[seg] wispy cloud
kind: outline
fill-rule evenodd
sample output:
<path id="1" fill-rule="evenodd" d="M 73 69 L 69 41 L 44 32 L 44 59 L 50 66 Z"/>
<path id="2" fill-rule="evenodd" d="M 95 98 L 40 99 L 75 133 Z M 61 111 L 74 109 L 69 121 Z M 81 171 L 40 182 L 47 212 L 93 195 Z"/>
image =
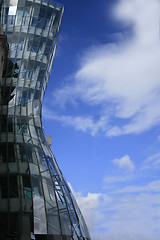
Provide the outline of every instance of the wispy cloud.
<path id="1" fill-rule="evenodd" d="M 116 191 L 118 193 L 130 193 L 145 192 L 160 192 L 160 180 L 156 180 L 156 181 L 149 182 L 148 184 L 140 186 L 128 186 L 123 188 Z"/>
<path id="2" fill-rule="evenodd" d="M 132 178 L 132 176 L 130 175 L 124 175 L 122 176 L 106 176 L 103 181 L 105 182 L 103 183 L 110 184 L 111 184 L 123 182 L 127 182 L 131 180 Z"/>
<path id="3" fill-rule="evenodd" d="M 115 136 L 125 134 L 137 134 L 150 129 L 154 126 L 160 123 L 160 104 L 157 100 L 160 96 L 160 67 L 159 69 L 160 55 L 159 24 L 159 0 L 135 0 L 131 1 L 123 0 L 119 0 L 113 11 L 112 15 L 114 20 L 119 21 L 119 24 L 126 26 L 131 26 L 133 34 L 128 36 L 127 40 L 117 42 L 110 44 L 99 44 L 88 49 L 83 55 L 79 69 L 74 76 L 74 81 L 55 91 L 54 96 L 54 102 L 68 102 L 72 103 L 78 100 L 88 105 L 88 107 L 97 106 L 97 110 L 101 116 L 99 121 L 95 120 L 95 115 L 90 113 L 92 116 L 87 119 L 80 117 L 75 118 L 75 124 L 71 124 L 75 128 L 82 131 L 88 131 L 93 135 L 102 130 L 108 136 Z M 61 121 L 66 123 L 66 119 L 69 126 L 72 121 L 72 118 L 63 116 Z M 118 120 L 124 120 L 124 124 L 119 124 Z M 107 121 L 101 121 L 101 119 L 107 119 Z M 84 127 L 81 127 L 84 121 Z M 116 118 L 116 125 L 114 122 Z M 119 34 L 123 35 L 123 32 Z"/>
<path id="4" fill-rule="evenodd" d="M 143 160 L 142 166 L 142 170 L 152 170 L 150 169 L 155 170 L 159 170 L 160 168 L 160 153 L 155 153 L 157 154 L 154 154 L 150 156 L 146 159 L 145 160 L 144 162 Z"/>
<path id="5" fill-rule="evenodd" d="M 65 126 L 69 126 L 73 127 L 77 130 L 79 130 L 83 132 L 90 132 L 90 133 L 93 137 L 99 130 L 104 131 L 106 122 L 107 122 L 107 116 L 102 116 L 96 123 L 91 116 L 74 116 L 64 115 L 60 115 L 50 110 L 46 107 L 44 107 L 43 110 L 43 115 L 45 119 L 55 120 L 62 123 Z"/>

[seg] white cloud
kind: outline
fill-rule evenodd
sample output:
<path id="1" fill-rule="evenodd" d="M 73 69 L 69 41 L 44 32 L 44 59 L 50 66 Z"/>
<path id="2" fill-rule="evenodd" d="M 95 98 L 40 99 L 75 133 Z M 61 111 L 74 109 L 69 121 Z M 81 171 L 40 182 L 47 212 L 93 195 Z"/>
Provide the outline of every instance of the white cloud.
<path id="1" fill-rule="evenodd" d="M 43 110 L 43 115 L 45 119 L 48 119 L 55 120 L 62 123 L 65 126 L 69 126 L 73 127 L 77 130 L 79 130 L 83 132 L 87 132 L 86 131 L 90 132 L 93 137 L 100 129 L 103 130 L 104 130 L 106 122 L 107 122 L 107 117 L 103 116 L 98 120 L 100 121 L 95 122 L 92 117 L 83 116 L 79 116 L 59 115 L 54 112 L 50 110 L 46 107 L 44 107 Z"/>
<path id="2" fill-rule="evenodd" d="M 95 231 L 95 226 L 97 226 L 98 225 L 100 220 L 101 220 L 101 215 L 99 211 L 100 205 L 101 205 L 101 201 L 104 199 L 108 201 L 109 201 L 109 198 L 103 194 L 101 193 L 88 193 L 87 196 L 83 196 L 81 192 L 76 193 L 73 189 L 70 183 L 68 183 L 68 184 L 71 189 L 73 194 L 84 217 L 88 227 L 91 233 Z"/>
<path id="3" fill-rule="evenodd" d="M 159 0 L 120 0 L 113 10 L 113 16 L 120 24 L 133 26 L 133 33 L 129 36 L 127 40 L 122 41 L 112 44 L 97 45 L 88 49 L 82 58 L 81 66 L 75 75 L 74 83 L 65 86 L 54 93 L 58 102 L 74 102 L 78 99 L 89 105 L 95 105 L 99 106 L 98 110 L 103 119 L 107 119 L 107 121 L 94 121 L 94 115 L 85 121 L 84 128 L 82 126 L 83 117 L 79 117 L 75 118 L 75 124 L 71 125 L 82 131 L 90 131 L 93 135 L 101 129 L 108 136 L 114 136 L 133 133 L 137 134 L 147 130 L 160 123 L 160 104 L 157 100 L 160 96 L 160 67 L 159 69 L 160 55 L 159 24 Z M 124 119 L 126 123 L 114 125 L 112 119 Z M 64 122 L 70 123 L 73 119 L 67 120 L 63 117 Z M 110 125 L 108 122 L 108 117 L 110 120 Z"/>
<path id="4" fill-rule="evenodd" d="M 156 154 L 149 156 L 142 164 L 142 170 L 159 170 L 160 168 L 160 153 L 156 153 Z"/>
<path id="5" fill-rule="evenodd" d="M 141 186 L 128 186 L 123 188 L 116 191 L 118 193 L 132 193 L 136 192 L 134 193 L 141 192 L 160 192 L 160 180 L 156 180 L 156 181 L 149 182 L 148 184 Z"/>
<path id="6" fill-rule="evenodd" d="M 113 163 L 117 165 L 119 168 L 123 168 L 129 170 L 129 171 L 133 171 L 135 168 L 135 167 L 134 163 L 133 163 L 128 155 L 123 156 L 122 158 L 118 159 L 117 158 L 113 160 Z"/>
<path id="7" fill-rule="evenodd" d="M 87 223 L 93 240 L 135 240 L 139 239 L 144 240 L 159 240 L 160 230 L 159 226 L 160 222 L 160 193 L 156 193 L 152 194 L 149 190 L 147 192 L 141 193 L 139 190 L 137 194 L 130 194 L 110 195 L 99 193 L 88 193 L 86 197 L 81 193 L 74 193 L 74 194 Z M 148 183 L 148 187 L 154 184 L 152 183 Z M 157 185 L 160 184 L 157 180 Z M 148 188 L 152 191 L 151 187 Z"/>
<path id="8" fill-rule="evenodd" d="M 125 175 L 123 176 L 106 176 L 104 179 L 104 183 L 111 184 L 121 182 L 127 182 L 132 179 L 132 176 Z"/>

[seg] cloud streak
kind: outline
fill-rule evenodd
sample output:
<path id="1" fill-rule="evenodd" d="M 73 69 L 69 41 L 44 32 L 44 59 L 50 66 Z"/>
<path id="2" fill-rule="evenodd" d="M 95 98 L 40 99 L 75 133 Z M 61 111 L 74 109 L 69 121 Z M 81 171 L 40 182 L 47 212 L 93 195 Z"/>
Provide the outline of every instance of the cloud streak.
<path id="1" fill-rule="evenodd" d="M 97 106 L 100 117 L 97 121 L 93 113 L 87 118 L 83 116 L 76 117 L 70 116 L 62 117 L 61 122 L 65 122 L 66 125 L 72 125 L 75 129 L 83 131 L 89 131 L 93 136 L 100 131 L 104 132 L 106 136 L 115 136 L 127 134 L 138 134 L 148 130 L 160 123 L 160 104 L 157 100 L 160 96 L 160 67 L 159 69 L 160 55 L 159 28 L 159 0 L 135 0 L 131 1 L 123 0 L 119 0 L 118 4 L 114 7 L 112 15 L 114 21 L 118 21 L 122 25 L 132 27 L 132 36 L 129 35 L 127 40 L 117 42 L 110 44 L 109 43 L 96 45 L 88 49 L 83 55 L 80 67 L 74 76 L 74 81 L 55 91 L 54 96 L 55 103 L 74 103 L 77 101 L 85 103 L 89 107 Z M 119 124 L 118 120 L 124 120 L 124 123 Z M 74 118 L 75 124 L 72 123 Z M 123 35 L 123 32 L 119 34 Z M 58 118 L 54 120 L 60 120 Z"/>

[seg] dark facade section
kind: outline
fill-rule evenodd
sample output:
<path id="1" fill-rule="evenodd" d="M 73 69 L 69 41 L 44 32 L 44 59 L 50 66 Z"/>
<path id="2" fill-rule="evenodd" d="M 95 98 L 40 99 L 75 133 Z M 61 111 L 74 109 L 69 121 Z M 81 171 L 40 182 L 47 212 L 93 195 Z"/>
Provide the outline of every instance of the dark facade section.
<path id="1" fill-rule="evenodd" d="M 89 240 L 90 238 L 85 222 L 72 194 L 61 172 L 54 156 L 44 135 L 41 120 L 41 104 L 47 85 L 54 57 L 63 11 L 63 7 L 47 0 L 5 0 L 1 2 L 0 21 L 8 40 L 9 46 L 9 54 L 5 70 L 3 74 L 1 85 L 0 124 L 0 239 L 7 240 L 11 239 L 26 240 L 32 239 L 41 240 Z"/>

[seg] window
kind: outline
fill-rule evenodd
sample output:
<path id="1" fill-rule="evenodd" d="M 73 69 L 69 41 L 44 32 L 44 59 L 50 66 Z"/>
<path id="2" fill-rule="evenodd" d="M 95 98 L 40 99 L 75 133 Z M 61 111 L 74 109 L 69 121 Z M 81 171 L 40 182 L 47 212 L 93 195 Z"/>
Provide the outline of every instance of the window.
<path id="1" fill-rule="evenodd" d="M 41 29 L 44 29 L 46 25 L 46 18 L 45 18 L 41 16 L 39 16 L 38 19 L 37 27 Z"/>
<path id="2" fill-rule="evenodd" d="M 24 124 L 20 125 L 22 124 L 17 123 L 17 133 L 28 133 L 28 125 Z"/>
<path id="3" fill-rule="evenodd" d="M 31 26 L 34 26 L 35 27 L 37 23 L 38 17 L 39 16 L 33 16 Z"/>
<path id="4" fill-rule="evenodd" d="M 8 132 L 13 132 L 13 127 L 12 118 L 8 118 Z"/>
<path id="5" fill-rule="evenodd" d="M 9 15 L 8 18 L 8 24 L 10 25 L 14 25 L 15 21 L 15 15 Z"/>
<path id="6" fill-rule="evenodd" d="M 1 123 L 1 132 L 6 132 L 7 130 L 7 116 L 2 116 Z"/>
<path id="7" fill-rule="evenodd" d="M 38 36 L 35 36 L 34 39 L 30 39 L 30 41 L 28 43 L 27 47 L 27 51 L 31 51 L 36 53 L 39 52 L 37 53 L 42 53 L 43 51 L 43 44 L 44 44 L 42 39 Z"/>
<path id="8" fill-rule="evenodd" d="M 25 148 L 23 145 L 19 145 L 19 150 L 20 158 L 21 162 L 27 162 L 27 157 L 26 153 Z"/>
<path id="9" fill-rule="evenodd" d="M 17 44 L 17 49 L 18 51 L 22 51 L 23 47 L 23 43 L 22 42 Z"/>
<path id="10" fill-rule="evenodd" d="M 8 162 L 15 162 L 15 155 L 14 144 L 10 143 L 9 145 L 8 143 L 8 152 L 7 150 L 8 154 Z"/>
<path id="11" fill-rule="evenodd" d="M 28 70 L 28 69 L 24 64 L 21 69 L 21 78 L 31 79 L 32 74 L 32 70 Z"/>
<path id="12" fill-rule="evenodd" d="M 23 18 L 22 21 L 22 25 L 27 26 L 29 21 L 29 12 L 24 12 Z"/>
<path id="13" fill-rule="evenodd" d="M 8 162 L 15 162 L 15 155 L 14 144 L 12 143 L 8 143 L 8 149 L 6 144 L 2 144 L 1 142 L 0 147 L 0 162 L 2 163 L 6 163 L 8 158 Z"/>
<path id="14" fill-rule="evenodd" d="M 12 132 L 13 132 L 13 129 L 12 118 L 9 118 L 8 116 L 8 119 L 6 115 L 2 115 L 1 124 L 0 122 L 1 127 L 0 128 L 1 128 L 1 132 L 7 132 L 5 131 Z"/>
<path id="15" fill-rule="evenodd" d="M 45 156 L 43 154 L 42 158 L 43 162 L 46 167 L 48 167 L 47 164 Z"/>
<path id="16" fill-rule="evenodd" d="M 3 77 L 12 77 L 17 78 L 19 73 L 19 67 L 17 63 L 13 64 L 13 63 L 12 61 L 8 59 L 7 66 L 4 72 L 3 73 Z M 11 46 L 12 50 L 15 50 L 17 45 L 16 44 L 12 44 Z"/>
<path id="17" fill-rule="evenodd" d="M 24 198 L 30 198 L 31 200 L 31 186 L 30 177 L 28 176 L 24 176 L 22 177 L 23 179 L 23 190 Z"/>
<path id="18" fill-rule="evenodd" d="M 17 176 L 15 175 L 9 175 L 8 181 L 9 179 L 9 197 L 12 198 L 17 198 L 18 196 L 18 189 L 17 180 Z"/>
<path id="19" fill-rule="evenodd" d="M 38 177 L 32 176 L 32 181 L 33 193 L 35 194 L 35 198 L 36 197 L 42 196 L 42 188 L 40 180 Z"/>
<path id="20" fill-rule="evenodd" d="M 6 145 L 1 143 L 0 148 L 0 161 L 1 163 L 6 162 L 7 162 L 7 146 Z"/>
<path id="21" fill-rule="evenodd" d="M 7 116 L 3 115 L 2 114 L 1 125 L 1 132 L 8 132 L 6 131 L 11 132 L 13 132 L 13 129 L 12 118 L 7 118 Z"/>
<path id="22" fill-rule="evenodd" d="M 16 25 L 21 25 L 22 21 L 23 11 L 18 10 L 17 13 L 16 21 Z"/>
<path id="23" fill-rule="evenodd" d="M 37 28 L 44 29 L 46 25 L 47 21 L 46 17 L 45 16 L 46 11 L 44 9 L 40 9 L 40 11 L 39 16 L 33 16 L 32 20 L 32 24 L 31 25 L 35 27 L 36 25 Z"/>
<path id="24" fill-rule="evenodd" d="M 33 162 L 32 155 L 32 146 L 28 145 L 30 146 L 25 145 L 25 147 L 24 146 L 23 144 L 19 144 L 19 157 L 21 162 Z M 26 147 L 26 150 L 25 148 Z"/>
<path id="25" fill-rule="evenodd" d="M 26 73 L 26 79 L 31 79 L 32 74 L 32 70 L 27 70 Z"/>
<path id="26" fill-rule="evenodd" d="M 7 176 L 5 176 L 1 175 L 0 178 L 0 184 L 1 194 L 1 198 L 8 198 L 8 191 L 7 186 L 8 188 L 7 184 L 8 186 L 7 181 Z"/>
<path id="27" fill-rule="evenodd" d="M 18 198 L 18 191 L 17 176 L 15 175 L 10 175 L 6 176 L 2 175 L 0 177 L 0 184 L 1 194 L 1 198 Z"/>
<path id="28" fill-rule="evenodd" d="M 47 160 L 48 164 L 49 167 L 53 175 L 57 175 L 56 171 L 54 167 L 52 158 L 50 156 L 46 155 Z"/>

